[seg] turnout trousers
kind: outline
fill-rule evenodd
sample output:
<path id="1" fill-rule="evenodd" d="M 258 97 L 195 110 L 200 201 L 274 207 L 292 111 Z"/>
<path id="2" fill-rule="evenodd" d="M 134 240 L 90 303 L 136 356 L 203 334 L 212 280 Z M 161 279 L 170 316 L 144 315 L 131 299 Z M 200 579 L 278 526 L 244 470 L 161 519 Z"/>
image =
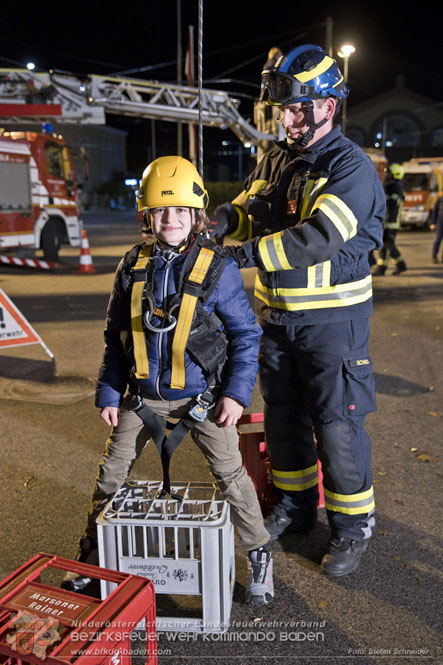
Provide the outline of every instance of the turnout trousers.
<path id="1" fill-rule="evenodd" d="M 401 254 L 397 247 L 395 243 L 398 229 L 385 228 L 383 236 L 383 246 L 378 254 L 380 259 L 379 264 L 387 266 L 391 258 L 396 262 L 402 259 Z"/>
<path id="2" fill-rule="evenodd" d="M 194 441 L 205 456 L 212 474 L 217 483 L 224 498 L 230 504 L 232 517 L 243 545 L 248 550 L 256 549 L 269 542 L 269 535 L 264 526 L 263 517 L 254 486 L 244 467 L 238 444 L 238 434 L 235 426 L 224 428 L 218 427 L 214 421 L 214 410 L 210 408 L 206 421 L 197 423 L 190 433 Z M 113 495 L 127 479 L 134 464 L 151 438 L 147 427 L 135 412 L 120 408 L 118 425 L 113 427 L 106 443 L 106 448 L 99 463 L 97 476 L 93 490 L 87 524 L 86 535 L 97 539 L 96 519 Z M 163 401 L 144 398 L 145 403 L 161 416 L 167 418 L 179 419 L 186 415 L 194 401 L 188 398 L 172 401 Z"/>
<path id="3" fill-rule="evenodd" d="M 259 363 L 260 386 L 265 404 L 264 420 L 267 451 L 271 461 L 275 499 L 275 512 L 289 518 L 296 523 L 309 521 L 315 516 L 318 499 L 317 454 L 320 459 L 324 478 L 325 505 L 332 533 L 357 540 L 369 538 L 375 525 L 371 464 L 371 441 L 364 427 L 365 414 L 376 410 L 372 362 L 368 351 L 369 329 L 369 318 L 359 318 L 348 321 L 308 326 L 263 324 Z"/>

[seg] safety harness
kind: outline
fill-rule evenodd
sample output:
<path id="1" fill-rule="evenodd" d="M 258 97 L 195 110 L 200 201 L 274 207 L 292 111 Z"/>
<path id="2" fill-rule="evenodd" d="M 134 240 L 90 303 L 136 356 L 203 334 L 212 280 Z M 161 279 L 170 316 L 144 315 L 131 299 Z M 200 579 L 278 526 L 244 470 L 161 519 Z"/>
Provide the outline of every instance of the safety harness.
<path id="1" fill-rule="evenodd" d="M 226 260 L 224 250 L 198 234 L 188 251 L 179 278 L 178 290 L 169 303 L 167 313 L 156 308 L 152 285 L 153 264 L 151 260 L 156 243 L 140 245 L 136 262 L 130 272 L 132 279 L 131 306 L 131 320 L 135 365 L 135 377 L 139 379 L 149 378 L 149 363 L 147 355 L 145 336 L 148 330 L 150 334 L 160 334 L 174 331 L 172 350 L 171 388 L 180 390 L 185 387 L 185 349 L 203 369 L 207 386 L 204 392 L 199 395 L 186 416 L 177 423 L 171 423 L 157 414 L 144 402 L 138 386 L 131 383 L 129 394 L 122 403 L 124 407 L 134 411 L 146 425 L 161 457 L 163 473 L 163 488 L 160 496 L 167 494 L 180 501 L 180 496 L 171 494 L 169 470 L 171 456 L 186 434 L 199 422 L 205 422 L 209 409 L 214 406 L 226 355 L 226 336 L 222 328 L 222 323 L 215 313 L 209 314 L 202 305 L 210 296 L 215 288 L 223 270 Z M 153 315 L 167 321 L 165 326 L 157 327 L 151 324 Z M 164 429 L 172 430 L 168 437 Z"/>

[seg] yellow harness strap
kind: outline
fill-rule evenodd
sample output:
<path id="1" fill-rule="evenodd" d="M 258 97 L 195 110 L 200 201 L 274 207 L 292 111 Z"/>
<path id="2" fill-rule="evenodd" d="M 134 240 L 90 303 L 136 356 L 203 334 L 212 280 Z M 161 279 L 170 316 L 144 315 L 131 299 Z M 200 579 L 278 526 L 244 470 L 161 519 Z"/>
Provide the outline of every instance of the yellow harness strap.
<path id="1" fill-rule="evenodd" d="M 185 386 L 185 368 L 184 353 L 190 330 L 198 297 L 185 292 L 181 304 L 172 346 L 172 354 L 171 389 L 183 389 Z M 202 247 L 200 250 L 188 279 L 191 284 L 201 285 L 206 275 L 214 254 L 213 250 Z"/>
<path id="2" fill-rule="evenodd" d="M 144 379 L 149 377 L 149 365 L 146 348 L 146 343 L 143 324 L 142 298 L 145 285 L 145 279 L 133 282 L 131 298 L 131 323 L 136 370 L 135 374 L 136 378 Z M 135 274 L 139 271 L 145 272 L 150 257 L 153 249 L 153 245 L 144 245 L 140 251 L 134 269 Z"/>

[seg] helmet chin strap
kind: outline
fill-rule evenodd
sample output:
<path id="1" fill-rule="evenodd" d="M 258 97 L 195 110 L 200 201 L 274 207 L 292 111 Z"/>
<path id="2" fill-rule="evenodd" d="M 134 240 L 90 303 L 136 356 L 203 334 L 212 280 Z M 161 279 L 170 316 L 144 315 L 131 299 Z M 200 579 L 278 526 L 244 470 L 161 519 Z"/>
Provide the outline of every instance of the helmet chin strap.
<path id="1" fill-rule="evenodd" d="M 305 102 L 306 118 L 306 122 L 308 129 L 299 139 L 287 139 L 288 145 L 294 149 L 304 149 L 312 139 L 316 131 L 330 120 L 327 116 L 317 123 L 315 123 L 314 114 L 314 105 L 312 100 Z"/>

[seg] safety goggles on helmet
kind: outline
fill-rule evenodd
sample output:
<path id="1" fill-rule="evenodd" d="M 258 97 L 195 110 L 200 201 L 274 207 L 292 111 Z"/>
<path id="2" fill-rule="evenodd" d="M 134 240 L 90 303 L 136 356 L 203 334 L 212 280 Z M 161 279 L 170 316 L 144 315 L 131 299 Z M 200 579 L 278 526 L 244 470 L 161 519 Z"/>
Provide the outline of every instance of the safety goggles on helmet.
<path id="1" fill-rule="evenodd" d="M 272 104 L 277 105 L 285 105 L 299 101 L 304 101 L 310 99 L 318 99 L 322 96 L 315 92 L 315 88 L 299 81 L 293 77 L 273 70 L 265 70 L 262 74 L 262 88 L 260 97 L 260 101 L 267 101 Z"/>

